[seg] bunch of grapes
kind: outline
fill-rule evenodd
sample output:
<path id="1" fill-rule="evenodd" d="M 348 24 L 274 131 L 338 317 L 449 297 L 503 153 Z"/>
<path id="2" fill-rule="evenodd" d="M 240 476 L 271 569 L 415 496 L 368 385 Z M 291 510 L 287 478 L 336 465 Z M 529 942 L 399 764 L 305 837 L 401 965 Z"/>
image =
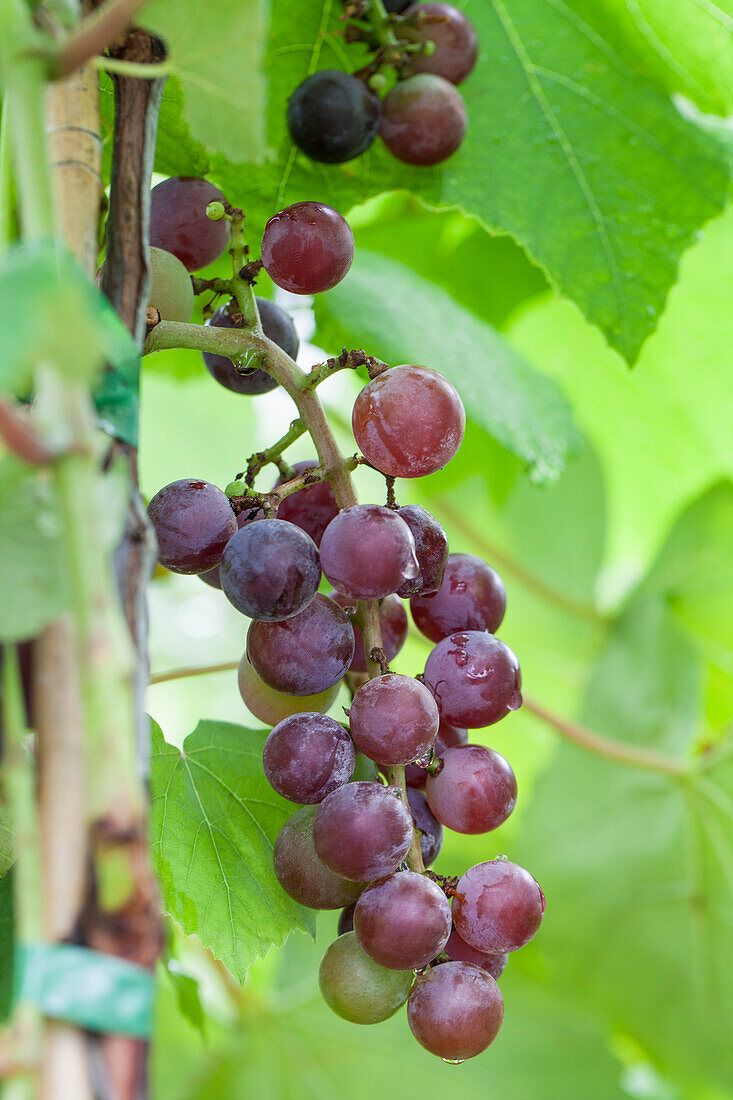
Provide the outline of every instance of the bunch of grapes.
<path id="1" fill-rule="evenodd" d="M 376 0 L 353 0 L 347 6 L 347 39 L 363 39 L 374 53 L 373 62 L 355 76 L 336 70 L 321 70 L 309 76 L 292 93 L 287 110 L 288 131 L 297 147 L 313 160 L 333 164 L 347 162 L 366 151 L 379 134 L 393 156 L 410 165 L 429 166 L 443 162 L 457 150 L 465 134 L 468 122 L 465 104 L 457 88 L 472 72 L 478 56 L 478 38 L 472 22 L 455 6 L 435 1 L 409 4 L 409 0 L 387 0 L 383 34 L 375 40 L 374 24 L 368 18 Z M 377 90 L 386 86 L 385 72 L 396 71 L 398 81 L 381 100 Z"/>
<path id="2" fill-rule="evenodd" d="M 447 1061 L 462 1061 L 483 1051 L 496 1037 L 504 1015 L 498 981 L 510 953 L 528 944 L 543 920 L 544 896 L 533 876 L 502 856 L 478 864 L 456 879 L 427 870 L 440 852 L 444 827 L 466 834 L 486 833 L 499 827 L 516 807 L 517 787 L 513 770 L 500 753 L 468 741 L 468 731 L 492 725 L 521 705 L 521 674 L 515 654 L 496 635 L 507 607 L 503 582 L 491 566 L 472 554 L 450 553 L 442 525 L 421 506 L 396 504 L 393 479 L 416 479 L 440 470 L 456 455 L 463 437 L 466 416 L 457 391 L 442 375 L 421 365 L 380 366 L 353 403 L 352 428 L 361 459 L 387 478 L 387 502 L 340 506 L 329 481 L 334 471 L 310 460 L 283 472 L 270 493 L 247 492 L 231 498 L 209 482 L 186 478 L 163 487 L 149 504 L 161 564 L 173 572 L 196 574 L 217 587 L 250 622 L 239 672 L 239 690 L 248 709 L 271 729 L 264 746 L 263 769 L 274 791 L 300 807 L 283 826 L 274 846 L 274 869 L 282 888 L 302 905 L 316 909 L 342 909 L 337 938 L 320 963 L 320 986 L 327 1004 L 344 1019 L 363 1024 L 385 1020 L 407 1001 L 408 1024 L 419 1044 Z M 310 201 L 282 210 L 266 224 L 261 259 L 276 284 L 309 295 L 336 284 L 349 268 L 354 250 L 352 233 L 340 213 Z M 168 181 L 179 197 L 179 219 L 155 204 L 152 231 L 160 246 L 194 266 L 201 258 L 197 233 L 184 234 L 186 201 L 200 181 Z M 388 667 L 405 642 L 408 626 L 403 600 L 408 600 L 415 625 L 434 645 L 421 676 L 394 674 Z M 224 357 L 211 355 L 205 363 L 218 382 L 239 393 L 265 390 Z M 279 346 L 294 354 L 292 334 L 276 314 L 263 314 Z M 347 724 L 327 715 L 343 682 L 352 692 Z M 226 310 L 214 315 L 213 325 L 245 324 Z"/>

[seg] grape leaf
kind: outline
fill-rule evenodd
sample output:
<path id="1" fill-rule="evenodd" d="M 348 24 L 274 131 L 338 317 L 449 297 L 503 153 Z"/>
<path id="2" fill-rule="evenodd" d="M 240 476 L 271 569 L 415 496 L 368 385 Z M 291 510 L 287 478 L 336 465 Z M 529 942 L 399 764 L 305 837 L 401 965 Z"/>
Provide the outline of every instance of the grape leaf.
<path id="1" fill-rule="evenodd" d="M 14 861 L 14 846 L 12 828 L 12 824 L 9 811 L 6 805 L 0 802 L 0 876 L 4 875 L 12 865 Z"/>
<path id="2" fill-rule="evenodd" d="M 246 729 L 230 723 L 201 721 L 180 750 L 166 743 L 155 723 L 152 762 L 152 838 L 165 906 L 186 933 L 195 933 L 241 982 L 253 960 L 267 952 L 272 945 L 281 945 L 295 927 L 313 933 L 315 916 L 288 897 L 280 887 L 272 867 L 272 849 L 277 834 L 293 808 L 272 791 L 262 772 L 261 755 L 267 731 Z"/>
<path id="3" fill-rule="evenodd" d="M 0 876 L 0 1022 L 5 1021 L 10 1013 L 13 993 L 14 963 L 14 919 L 13 896 L 13 875 L 12 872 Z"/>

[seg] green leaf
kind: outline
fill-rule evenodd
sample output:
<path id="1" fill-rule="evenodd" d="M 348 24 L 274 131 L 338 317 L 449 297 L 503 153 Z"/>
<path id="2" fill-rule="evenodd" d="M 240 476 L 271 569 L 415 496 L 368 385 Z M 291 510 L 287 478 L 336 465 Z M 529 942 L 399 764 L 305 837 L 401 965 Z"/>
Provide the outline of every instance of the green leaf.
<path id="1" fill-rule="evenodd" d="M 13 872 L 0 876 L 0 1022 L 4 1022 L 9 1017 L 13 994 L 14 970 L 14 955 L 15 951 L 14 936 L 13 883 Z"/>
<path id="2" fill-rule="evenodd" d="M 165 972 L 175 992 L 178 1009 L 184 1018 L 203 1035 L 206 1029 L 206 1019 L 200 997 L 199 982 L 185 971 L 175 959 L 169 959 L 165 965 Z"/>
<path id="3" fill-rule="evenodd" d="M 9 810 L 5 804 L 0 801 L 0 877 L 6 874 L 14 862 L 14 852 L 12 826 Z"/>
<path id="4" fill-rule="evenodd" d="M 318 339 L 328 341 L 331 348 L 360 347 L 390 363 L 422 362 L 438 370 L 455 384 L 472 419 L 526 465 L 533 480 L 542 481 L 556 477 L 579 442 L 570 409 L 561 393 L 519 356 L 495 332 L 443 291 L 396 261 L 363 250 L 358 253 L 349 275 L 339 286 L 317 299 Z"/>
<path id="5" fill-rule="evenodd" d="M 267 731 L 246 729 L 230 723 L 201 721 L 180 750 L 166 743 L 158 727 L 154 725 L 154 747 L 152 761 L 152 837 L 165 906 L 186 933 L 194 933 L 242 982 L 251 963 L 274 945 L 281 945 L 294 928 L 314 932 L 314 915 L 289 898 L 280 887 L 272 866 L 273 843 L 293 807 L 272 791 L 262 772 L 261 755 Z"/>
<path id="6" fill-rule="evenodd" d="M 166 82 L 160 106 L 156 141 L 155 160 L 157 171 L 170 175 L 203 177 L 209 172 L 210 166 L 209 154 L 203 145 L 193 139 L 184 116 L 185 97 L 182 85 L 175 76 L 170 76 Z"/>

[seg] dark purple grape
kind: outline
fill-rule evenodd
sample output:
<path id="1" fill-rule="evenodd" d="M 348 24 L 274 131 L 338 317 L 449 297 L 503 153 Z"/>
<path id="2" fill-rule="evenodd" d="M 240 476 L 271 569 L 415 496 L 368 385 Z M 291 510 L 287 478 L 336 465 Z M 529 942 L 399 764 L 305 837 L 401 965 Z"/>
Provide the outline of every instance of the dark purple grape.
<path id="1" fill-rule="evenodd" d="M 411 845 L 413 832 L 412 819 L 397 787 L 385 787 L 377 783 L 357 782 L 347 784 L 332 792 L 318 807 L 314 823 L 314 840 L 318 855 L 333 872 L 355 881 L 368 882 L 392 873 L 404 859 Z"/>
<path id="2" fill-rule="evenodd" d="M 429 596 L 437 593 L 441 585 L 448 556 L 448 545 L 445 533 L 439 522 L 425 509 L 418 505 L 407 505 L 400 508 L 398 513 L 407 524 L 413 535 L 419 568 L 418 576 L 402 585 L 397 594 L 405 599 L 416 595 Z"/>
<path id="3" fill-rule="evenodd" d="M 225 201 L 225 196 L 213 185 L 205 180 L 188 177 L 172 177 L 154 186 L 150 196 L 149 244 L 176 255 L 189 271 L 196 271 L 215 261 L 228 247 L 230 232 L 228 220 L 214 221 L 207 216 L 206 208 L 212 201 Z"/>
<path id="4" fill-rule="evenodd" d="M 325 713 L 329 710 L 338 695 L 339 687 L 338 683 L 325 691 L 314 695 L 295 696 L 282 693 L 266 684 L 254 670 L 245 655 L 240 662 L 238 672 L 238 684 L 240 693 L 247 708 L 256 718 L 272 727 L 293 714 L 305 712 Z"/>
<path id="5" fill-rule="evenodd" d="M 521 706 L 521 673 L 516 656 L 507 646 L 492 634 L 481 631 L 468 631 L 451 634 L 436 645 L 427 659 L 424 677 L 425 683 L 436 699 L 442 718 L 455 726 L 473 729 L 491 725 Z"/>
<path id="6" fill-rule="evenodd" d="M 288 102 L 287 123 L 291 138 L 301 151 L 314 161 L 332 164 L 349 161 L 364 152 L 378 135 L 381 118 L 381 101 L 361 79 L 338 70 L 322 70 L 312 74 L 295 89 Z"/>
<path id="7" fill-rule="evenodd" d="M 353 233 L 343 216 L 329 206 L 316 202 L 299 202 L 282 210 L 267 222 L 262 241 L 262 259 L 265 269 L 277 286 L 292 293 L 311 295 L 330 289 L 342 280 L 351 266 L 354 254 Z"/>
<path id="8" fill-rule="evenodd" d="M 443 767 L 435 776 L 428 775 L 425 791 L 428 803 L 433 813 L 442 824 L 454 831 L 465 834 L 480 834 L 495 829 L 507 819 L 516 805 L 517 787 L 514 772 L 504 757 L 492 750 L 479 745 L 463 745 L 446 750 L 442 757 Z"/>
<path id="9" fill-rule="evenodd" d="M 387 370 L 368 383 L 357 396 L 352 412 L 352 428 L 357 443 L 367 461 L 386 475 L 407 478 L 422 477 L 441 469 L 454 457 L 462 441 L 465 428 L 465 411 L 457 391 L 446 379 L 435 371 L 421 366 L 403 365 Z M 413 575 L 405 580 L 416 579 Z"/>
<path id="10" fill-rule="evenodd" d="M 413 597 L 410 604 L 412 616 L 419 630 L 432 641 L 437 642 L 453 633 L 470 630 L 486 630 L 494 634 L 503 620 L 506 608 L 506 593 L 503 582 L 497 572 L 480 558 L 471 554 L 458 553 L 449 555 L 440 588 L 436 595 L 427 596 L 420 594 Z"/>
<path id="11" fill-rule="evenodd" d="M 257 674 L 271 687 L 287 695 L 312 695 L 327 691 L 341 680 L 351 663 L 354 646 L 354 635 L 348 615 L 333 601 L 318 592 L 302 612 L 282 622 L 270 623 L 252 621 L 247 636 L 247 657 Z"/>
<path id="12" fill-rule="evenodd" d="M 440 758 L 447 748 L 466 743 L 468 738 L 467 730 L 455 728 L 447 723 L 441 718 L 437 736 L 433 747 L 435 758 Z M 428 773 L 425 768 L 412 764 L 407 764 L 405 771 L 406 785 L 413 788 L 421 788 L 425 786 Z"/>
<path id="13" fill-rule="evenodd" d="M 388 664 L 401 650 L 407 638 L 408 628 L 407 616 L 403 605 L 396 595 L 389 595 L 380 602 L 379 612 L 382 646 Z M 355 650 L 350 672 L 367 672 L 367 664 L 361 631 L 357 623 L 352 621 L 355 637 Z M 329 595 L 344 608 L 355 607 L 355 600 L 333 590 Z"/>
<path id="14" fill-rule="evenodd" d="M 433 166 L 446 160 L 458 149 L 464 137 L 468 120 L 465 104 L 460 93 L 451 83 L 442 77 L 426 73 L 421 73 L 400 82 L 388 93 L 383 102 L 381 136 L 388 150 L 398 159 L 408 164 L 418 166 Z"/>
<path id="15" fill-rule="evenodd" d="M 338 513 L 339 509 L 332 489 L 327 479 L 313 483 L 284 498 L 278 507 L 278 518 L 288 521 L 303 529 L 319 547 L 325 529 Z M 319 464 L 314 460 L 307 460 L 293 464 L 291 476 L 285 479 L 280 476 L 275 484 L 275 488 L 290 480 L 298 477 Z"/>
<path id="16" fill-rule="evenodd" d="M 222 590 L 235 608 L 252 619 L 268 622 L 278 622 L 298 614 L 309 604 L 317 591 L 321 576 L 318 551 L 312 539 L 300 528 L 281 519 L 265 518 L 238 530 L 228 543 L 222 556 L 220 570 Z"/>
<path id="17" fill-rule="evenodd" d="M 240 530 L 246 525 L 251 522 L 265 518 L 265 512 L 260 508 L 250 510 L 246 509 L 239 514 L 236 519 L 237 525 Z M 221 590 L 221 581 L 219 569 L 219 564 L 211 569 L 204 572 L 198 575 L 199 579 L 214 588 Z"/>
<path id="18" fill-rule="evenodd" d="M 381 599 L 394 592 L 406 580 L 414 578 L 418 571 L 412 535 L 407 525 L 396 512 L 386 507 L 371 504 L 353 506 L 342 510 L 328 526 L 321 541 L 321 564 L 324 573 L 338 591 L 355 600 Z"/>
<path id="19" fill-rule="evenodd" d="M 445 894 L 439 886 L 425 875 L 401 870 L 368 887 L 360 897 L 354 912 L 354 929 L 358 942 L 369 957 L 383 966 L 397 970 L 418 969 L 424 967 L 443 950 L 451 931 L 451 907 Z"/>
<path id="20" fill-rule="evenodd" d="M 402 13 L 408 6 L 411 0 L 383 0 L 386 13 Z"/>
<path id="21" fill-rule="evenodd" d="M 263 766 L 266 777 L 276 792 L 292 802 L 303 804 L 318 804 L 331 792 L 349 781 L 355 766 L 355 751 L 352 741 L 343 726 L 323 714 L 310 712 L 292 715 L 281 722 L 272 730 L 265 743 L 263 754 Z"/>
<path id="22" fill-rule="evenodd" d="M 414 826 L 420 833 L 420 844 L 423 863 L 427 868 L 436 860 L 442 846 L 443 838 L 443 827 L 429 808 L 425 795 L 421 790 L 407 787 L 407 797 Z"/>
<path id="23" fill-rule="evenodd" d="M 480 967 L 492 976 L 497 981 L 507 966 L 508 953 L 492 954 L 483 953 L 470 946 L 459 935 L 454 927 L 443 951 L 452 961 L 470 963 Z M 350 906 L 348 910 L 353 911 L 354 906 Z"/>
<path id="24" fill-rule="evenodd" d="M 412 971 L 397 971 L 382 967 L 367 956 L 357 942 L 355 933 L 351 931 L 339 936 L 327 949 L 319 968 L 319 985 L 324 1000 L 335 1013 L 348 1021 L 359 1024 L 374 1024 L 384 1021 L 394 1014 L 407 1000 L 413 981 Z"/>
<path id="25" fill-rule="evenodd" d="M 356 903 L 352 903 L 343 909 L 339 917 L 337 928 L 338 935 L 340 936 L 353 931 L 353 917 Z"/>
<path id="26" fill-rule="evenodd" d="M 420 51 L 412 55 L 405 69 L 409 74 L 432 73 L 444 78 L 455 85 L 462 83 L 474 68 L 478 57 L 478 38 L 474 25 L 462 11 L 448 3 L 430 2 L 415 4 L 404 12 L 405 20 L 410 20 L 415 24 L 416 37 L 410 36 L 410 42 L 432 42 L 435 48 L 429 56 Z"/>
<path id="27" fill-rule="evenodd" d="M 493 1042 L 502 1026 L 504 1010 L 502 995 L 493 977 L 478 967 L 465 962 L 449 962 L 434 967 L 425 974 L 418 977 L 408 1002 L 408 1023 L 415 1038 L 426 1050 L 449 1062 L 460 1062 L 479 1054 Z"/>
<path id="28" fill-rule="evenodd" d="M 453 908 L 453 920 L 457 932 L 466 943 L 484 953 L 495 954 L 509 952 L 519 949 L 531 940 L 541 925 L 545 908 L 545 898 L 536 880 L 523 868 L 507 860 L 499 859 L 477 864 L 464 874 L 456 886 Z"/>
<path id="29" fill-rule="evenodd" d="M 237 531 L 237 520 L 227 497 L 219 488 L 208 482 L 194 479 L 182 479 L 166 485 L 153 497 L 148 506 L 148 514 L 155 531 L 158 547 L 158 562 L 174 573 L 195 574 L 211 569 L 219 563 L 227 543 Z"/>
<path id="30" fill-rule="evenodd" d="M 266 371 L 259 369 L 252 370 L 245 374 L 239 372 L 232 361 L 227 356 L 204 352 L 203 357 L 205 365 L 216 381 L 232 392 L 247 395 L 258 395 L 274 390 L 278 384 Z M 257 297 L 257 303 L 264 334 L 292 358 L 296 359 L 299 349 L 299 339 L 292 318 L 279 306 L 267 299 Z M 207 324 L 222 328 L 245 328 L 244 320 L 235 324 L 231 314 L 237 314 L 236 304 L 232 301 L 216 310 Z"/>
<path id="31" fill-rule="evenodd" d="M 407 676 L 388 673 L 370 680 L 357 691 L 351 704 L 349 719 L 351 735 L 358 749 L 377 763 L 384 766 L 403 765 L 425 755 L 433 745 L 439 725 L 439 712 L 432 695 L 419 681 Z"/>
<path id="32" fill-rule="evenodd" d="M 336 909 L 356 902 L 363 888 L 363 884 L 356 883 L 334 874 L 322 863 L 315 851 L 313 837 L 314 806 L 307 806 L 292 815 L 281 829 L 275 842 L 273 856 L 275 874 L 286 893 L 304 906 L 315 909 Z"/>

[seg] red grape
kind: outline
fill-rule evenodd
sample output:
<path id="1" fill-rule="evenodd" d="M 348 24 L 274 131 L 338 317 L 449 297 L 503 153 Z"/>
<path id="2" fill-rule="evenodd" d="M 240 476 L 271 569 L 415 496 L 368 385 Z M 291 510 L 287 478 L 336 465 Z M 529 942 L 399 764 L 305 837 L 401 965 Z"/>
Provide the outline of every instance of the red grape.
<path id="1" fill-rule="evenodd" d="M 388 93 L 383 102 L 381 136 L 388 150 L 398 159 L 408 164 L 418 166 L 433 166 L 446 160 L 458 149 L 464 137 L 468 120 L 465 104 L 461 95 L 453 85 L 442 77 L 427 73 L 420 73 L 400 82 Z"/>
<path id="2" fill-rule="evenodd" d="M 357 396 L 352 412 L 352 427 L 357 444 L 368 461 L 385 475 L 408 478 L 422 477 L 441 469 L 454 457 L 462 442 L 465 426 L 465 411 L 457 391 L 443 376 L 428 368 L 412 365 L 403 365 L 387 370 L 368 383 Z M 414 574 L 405 580 L 415 579 Z"/>
<path id="3" fill-rule="evenodd" d="M 456 886 L 453 907 L 453 919 L 455 927 L 462 939 L 481 952 L 495 954 L 517 950 L 530 941 L 538 930 L 543 918 L 545 906 L 544 896 L 536 880 L 523 868 L 507 860 L 499 859 L 477 864 L 463 875 Z"/>
<path id="4" fill-rule="evenodd" d="M 435 776 L 427 775 L 426 795 L 431 811 L 442 824 L 454 831 L 466 834 L 479 834 L 495 829 L 507 819 L 516 805 L 517 787 L 515 775 L 505 758 L 494 751 L 479 745 L 463 745 L 446 750 L 442 757 L 443 767 Z"/>
<path id="5" fill-rule="evenodd" d="M 263 766 L 266 777 L 277 793 L 295 803 L 308 804 L 319 803 L 332 791 L 349 781 L 355 766 L 355 751 L 352 741 L 343 726 L 325 715 L 310 712 L 293 715 L 285 719 L 274 728 L 266 740 L 263 753 Z"/>
<path id="6" fill-rule="evenodd" d="M 152 189 L 150 197 L 150 244 L 176 255 L 189 271 L 196 271 L 217 259 L 227 247 L 230 233 L 228 220 L 215 221 L 207 217 L 206 208 L 212 201 L 225 201 L 225 196 L 213 185 L 205 180 L 188 177 L 172 177 L 158 184 Z"/>
<path id="7" fill-rule="evenodd" d="M 266 518 L 241 528 L 229 541 L 222 556 L 220 570 L 222 589 L 229 600 L 241 613 L 259 621 L 276 622 L 287 619 L 301 612 L 310 602 L 317 591 L 321 576 L 318 551 L 312 539 L 299 527 L 280 519 Z"/>
<path id="8" fill-rule="evenodd" d="M 408 1023 L 415 1038 L 425 1049 L 447 1061 L 460 1062 L 477 1055 L 487 1048 L 497 1036 L 503 1021 L 504 1008 L 501 993 L 493 977 L 478 967 L 465 962 L 449 962 L 434 967 L 424 975 L 418 977 L 408 1002 Z"/>
<path id="9" fill-rule="evenodd" d="M 442 846 L 443 838 L 443 826 L 433 814 L 428 805 L 423 791 L 413 788 L 407 788 L 407 797 L 414 826 L 420 832 L 420 844 L 423 863 L 427 868 L 436 860 Z"/>
<path id="10" fill-rule="evenodd" d="M 486 630 L 494 634 L 503 620 L 506 607 L 506 593 L 502 580 L 494 569 L 477 556 L 463 552 L 449 555 L 440 589 L 436 595 L 426 596 L 422 593 L 413 597 L 410 604 L 412 616 L 419 630 L 432 641 L 437 642 L 456 632 L 470 630 Z"/>
<path id="11" fill-rule="evenodd" d="M 478 56 L 478 36 L 472 23 L 462 11 L 447 3 L 428 2 L 415 4 L 404 12 L 405 19 L 414 19 L 417 35 L 409 41 L 434 42 L 435 49 L 429 56 L 419 51 L 412 55 L 406 69 L 410 74 L 421 73 L 432 73 L 442 77 L 456 85 L 465 80 L 475 66 Z"/>
<path id="12" fill-rule="evenodd" d="M 298 614 L 282 622 L 268 623 L 253 621 L 250 625 L 247 637 L 247 657 L 257 673 L 268 685 L 283 693 L 291 695 L 312 695 L 327 691 L 341 680 L 351 663 L 354 647 L 354 635 L 348 616 L 336 603 L 318 592 L 305 609 Z"/>
<path id="13" fill-rule="evenodd" d="M 437 593 L 441 585 L 448 556 L 448 545 L 445 533 L 439 522 L 425 509 L 418 505 L 407 505 L 400 508 L 398 513 L 407 524 L 413 535 L 419 568 L 418 576 L 402 585 L 397 594 L 404 598 L 420 595 L 427 596 Z"/>
<path id="14" fill-rule="evenodd" d="M 350 268 L 354 254 L 353 233 L 343 216 L 329 206 L 316 202 L 299 202 L 282 210 L 267 222 L 262 241 L 262 261 L 265 269 L 277 286 L 296 294 L 314 294 L 330 289 L 342 280 Z"/>
<path id="15" fill-rule="evenodd" d="M 293 140 L 300 150 L 313 160 L 330 164 L 346 162 L 364 152 L 378 135 L 381 116 L 381 101 L 361 79 L 338 70 L 322 70 L 312 74 L 297 87 L 290 98 L 287 110 L 288 129 Z"/>
<path id="16" fill-rule="evenodd" d="M 360 897 L 354 912 L 354 931 L 363 950 L 380 965 L 396 970 L 417 969 L 424 967 L 443 950 L 451 930 L 451 907 L 445 894 L 438 885 L 425 875 L 407 871 L 395 873 L 368 887 Z"/>
<path id="17" fill-rule="evenodd" d="M 306 806 L 291 816 L 280 830 L 274 846 L 273 858 L 275 874 L 282 888 L 299 903 L 307 907 L 317 909 L 336 909 L 355 902 L 363 889 L 363 884 L 356 883 L 334 874 L 322 863 L 315 851 L 313 839 L 313 823 L 316 807 Z"/>
<path id="18" fill-rule="evenodd" d="M 321 540 L 321 565 L 324 573 L 338 591 L 355 600 L 380 599 L 395 592 L 401 584 L 417 575 L 418 567 L 412 535 L 407 525 L 395 511 L 386 507 L 370 504 L 352 506 L 341 511 L 329 524 Z"/>
<path id="19" fill-rule="evenodd" d="M 324 713 L 328 711 L 337 697 L 339 690 L 339 683 L 325 691 L 314 695 L 296 696 L 284 694 L 269 686 L 260 678 L 244 655 L 240 662 L 238 672 L 238 684 L 240 693 L 248 710 L 261 721 L 272 727 L 295 713 L 310 712 Z"/>
<path id="20" fill-rule="evenodd" d="M 229 357 L 204 351 L 203 357 L 206 367 L 217 382 L 232 392 L 247 395 L 259 395 L 275 389 L 278 384 L 267 372 L 261 369 L 250 370 L 245 374 L 239 372 Z M 296 358 L 299 348 L 299 339 L 292 319 L 282 308 L 269 300 L 257 297 L 257 302 L 264 335 L 274 342 L 292 358 Z M 232 301 L 216 310 L 207 324 L 223 328 L 245 328 L 244 318 L 236 324 L 232 318 L 238 311 L 236 303 Z"/>
<path id="21" fill-rule="evenodd" d="M 408 625 L 406 612 L 402 603 L 395 595 L 388 595 L 380 603 L 379 614 L 382 644 L 387 664 L 401 651 L 407 637 Z M 367 672 L 367 664 L 361 631 L 357 623 L 352 622 L 355 636 L 355 651 L 350 670 L 354 672 Z M 329 596 L 345 608 L 354 607 L 354 600 L 332 590 Z"/>
<path id="22" fill-rule="evenodd" d="M 158 561 L 171 572 L 186 574 L 202 573 L 218 564 L 228 542 L 237 531 L 237 520 L 227 497 L 219 488 L 208 482 L 194 479 L 182 479 L 166 485 L 152 499 L 148 507 L 148 514 L 154 528 L 158 545 Z"/>
<path id="23" fill-rule="evenodd" d="M 418 681 L 407 676 L 388 673 L 370 680 L 357 691 L 351 704 L 349 720 L 351 735 L 358 749 L 377 763 L 384 766 L 402 765 L 421 757 L 432 747 L 439 725 L 438 709 L 430 692 Z"/>
<path id="24" fill-rule="evenodd" d="M 487 972 L 497 981 L 507 966 L 508 953 L 490 954 L 481 952 L 472 947 L 461 938 L 454 927 L 444 948 L 444 952 L 452 961 L 459 962 L 471 963 L 480 967 Z M 349 907 L 351 911 L 354 907 Z"/>
<path id="25" fill-rule="evenodd" d="M 278 518 L 288 521 L 303 529 L 319 547 L 325 529 L 338 513 L 339 509 L 332 489 L 328 481 L 324 480 L 313 483 L 284 498 L 278 507 Z M 281 477 L 275 483 L 275 488 L 288 481 L 298 477 L 319 464 L 314 460 L 307 460 L 293 464 L 291 476 L 285 479 Z"/>
<path id="26" fill-rule="evenodd" d="M 314 840 L 317 853 L 326 865 L 336 873 L 355 881 L 368 882 L 392 873 L 404 859 L 411 845 L 413 833 L 412 818 L 398 788 L 369 782 L 352 782 L 333 791 L 318 807 L 314 823 Z"/>
<path id="27" fill-rule="evenodd" d="M 434 745 L 434 754 L 436 758 L 440 758 L 446 749 L 466 743 L 468 738 L 467 730 L 455 728 L 447 723 L 441 718 L 437 736 Z M 405 776 L 408 787 L 421 788 L 425 786 L 428 774 L 426 769 L 415 764 L 407 764 L 405 771 Z"/>
<path id="28" fill-rule="evenodd" d="M 323 998 L 335 1013 L 348 1021 L 359 1024 L 372 1024 L 382 1022 L 394 1014 L 407 999 L 413 982 L 413 975 L 411 971 L 390 970 L 381 966 L 369 958 L 359 946 L 354 931 L 342 935 L 329 946 L 322 960 L 319 972 L 319 984 Z"/>
<path id="29" fill-rule="evenodd" d="M 516 656 L 507 646 L 492 634 L 480 631 L 467 631 L 453 634 L 439 642 L 428 657 L 424 677 L 425 683 L 436 699 L 442 717 L 451 724 L 472 729 L 491 725 L 521 706 L 521 673 Z"/>
<path id="30" fill-rule="evenodd" d="M 237 525 L 240 530 L 248 523 L 265 518 L 265 512 L 260 508 L 254 509 L 246 509 L 239 514 L 236 519 Z M 218 564 L 211 569 L 197 575 L 199 579 L 212 587 L 221 590 L 221 577 Z"/>

